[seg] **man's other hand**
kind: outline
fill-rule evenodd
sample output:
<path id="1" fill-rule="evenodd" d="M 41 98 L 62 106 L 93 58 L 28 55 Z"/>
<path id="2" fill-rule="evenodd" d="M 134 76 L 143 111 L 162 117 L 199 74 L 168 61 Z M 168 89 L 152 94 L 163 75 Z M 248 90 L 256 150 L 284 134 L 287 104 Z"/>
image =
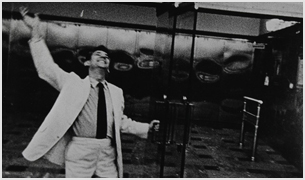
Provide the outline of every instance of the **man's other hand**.
<path id="1" fill-rule="evenodd" d="M 150 122 L 149 129 L 150 131 L 154 130 L 155 131 L 159 131 L 159 127 L 160 121 L 158 120 L 153 120 Z"/>

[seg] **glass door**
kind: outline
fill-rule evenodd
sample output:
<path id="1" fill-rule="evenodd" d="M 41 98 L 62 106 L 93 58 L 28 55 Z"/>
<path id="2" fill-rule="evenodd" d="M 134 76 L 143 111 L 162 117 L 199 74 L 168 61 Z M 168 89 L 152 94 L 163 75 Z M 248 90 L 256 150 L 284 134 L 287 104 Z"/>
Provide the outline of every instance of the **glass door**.
<path id="1" fill-rule="evenodd" d="M 191 78 L 193 63 L 194 41 L 195 37 L 194 33 L 196 22 L 196 12 L 194 8 L 194 3 L 183 3 L 179 4 L 169 3 L 156 10 L 158 18 L 154 57 L 162 64 L 157 68 L 153 70 L 153 86 L 157 89 L 153 92 L 151 100 L 151 106 L 152 118 L 160 120 L 160 128 L 159 132 L 154 132 L 152 136 L 152 144 L 157 148 L 157 152 L 153 152 L 156 158 L 156 165 L 155 172 L 156 177 L 167 178 L 180 178 L 184 177 L 185 159 L 185 153 L 189 139 L 189 133 L 191 122 L 193 108 L 193 104 L 189 100 L 190 96 Z"/>

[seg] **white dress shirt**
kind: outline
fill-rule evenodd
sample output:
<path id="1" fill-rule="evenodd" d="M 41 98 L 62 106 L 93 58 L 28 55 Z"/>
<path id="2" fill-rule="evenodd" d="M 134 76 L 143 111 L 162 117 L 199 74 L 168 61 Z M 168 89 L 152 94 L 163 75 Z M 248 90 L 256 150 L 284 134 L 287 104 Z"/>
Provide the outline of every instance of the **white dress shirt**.
<path id="1" fill-rule="evenodd" d="M 97 122 L 97 115 L 98 95 L 99 89 L 98 85 L 98 81 L 92 78 L 90 78 L 91 85 L 90 92 L 88 99 L 73 125 L 73 130 L 76 136 L 79 137 L 95 138 L 96 136 Z M 110 138 L 114 137 L 113 136 L 113 107 L 111 98 L 108 86 L 106 81 L 105 80 L 101 82 L 104 86 L 104 90 L 106 103 L 107 115 L 107 136 Z"/>

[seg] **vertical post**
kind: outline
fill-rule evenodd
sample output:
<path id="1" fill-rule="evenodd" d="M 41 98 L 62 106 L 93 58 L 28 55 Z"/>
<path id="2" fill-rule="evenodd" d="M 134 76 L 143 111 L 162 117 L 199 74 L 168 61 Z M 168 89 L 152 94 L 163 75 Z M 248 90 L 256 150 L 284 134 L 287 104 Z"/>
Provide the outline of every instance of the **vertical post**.
<path id="1" fill-rule="evenodd" d="M 163 178 L 164 172 L 165 153 L 166 149 L 166 144 L 167 138 L 166 140 L 167 135 L 168 121 L 170 115 L 169 114 L 169 103 L 165 94 L 163 97 L 164 99 L 165 109 L 166 117 L 165 115 L 164 126 L 163 135 L 161 145 L 161 154 L 160 171 L 160 178 Z"/>
<path id="2" fill-rule="evenodd" d="M 189 138 L 189 131 L 191 123 L 190 112 L 190 104 L 185 96 L 184 98 L 183 96 L 184 103 L 186 107 L 186 117 L 184 127 L 184 134 L 182 151 L 181 164 L 180 174 L 180 178 L 182 178 L 184 177 L 185 159 L 185 153 L 187 145 Z M 192 78 L 193 72 L 194 74 L 193 69 L 195 49 L 195 39 L 196 35 L 195 33 L 197 26 L 197 9 L 195 3 L 192 10 L 192 12 L 194 12 L 193 26 L 192 39 L 191 52 L 190 59 L 189 74 Z M 187 96 L 188 98 L 191 94 L 191 90 L 192 82 L 191 78 L 190 78 L 189 78 L 187 94 Z"/>
<path id="3" fill-rule="evenodd" d="M 242 119 L 241 130 L 240 135 L 239 148 L 242 149 L 243 147 L 244 140 L 244 136 L 245 132 L 244 133 L 245 127 L 244 119 L 246 118 L 245 115 L 246 117 L 245 111 L 246 113 L 246 100 L 244 100 L 243 112 Z"/>
<path id="4" fill-rule="evenodd" d="M 190 107 L 190 103 L 188 102 L 186 97 L 183 97 L 184 103 L 186 110 L 185 121 L 184 125 L 184 129 L 183 144 L 181 153 L 181 163 L 180 174 L 180 178 L 183 178 L 184 176 L 185 160 L 185 153 L 188 142 L 189 137 L 189 133 L 191 118 Z"/>
<path id="5" fill-rule="evenodd" d="M 155 143 L 157 141 L 155 129 L 154 131 L 153 129 L 152 134 L 152 143 Z M 156 101 L 153 107 L 154 108 L 153 112 L 157 112 L 157 104 L 158 104 Z M 156 117 L 153 117 L 154 120 Z"/>
<path id="6" fill-rule="evenodd" d="M 255 161 L 255 156 L 257 144 L 257 135 L 258 125 L 255 125 L 254 139 L 253 142 L 252 152 L 251 161 Z"/>
<path id="7" fill-rule="evenodd" d="M 175 127 L 177 122 L 178 114 L 176 113 L 180 112 L 178 110 L 178 104 L 176 103 L 172 103 L 172 107 L 173 109 L 172 113 L 173 115 L 171 116 L 172 118 L 170 122 L 171 122 L 169 132 L 170 132 L 170 136 L 167 136 L 171 138 L 169 140 L 171 144 L 175 142 L 176 138 L 175 131 Z"/>
<path id="8" fill-rule="evenodd" d="M 255 161 L 255 155 L 257 147 L 257 141 L 258 129 L 259 125 L 258 127 L 260 115 L 260 105 L 258 102 L 257 110 L 256 119 L 255 130 L 253 143 L 252 154 L 251 161 Z"/>
<path id="9" fill-rule="evenodd" d="M 173 20 L 173 24 L 171 32 L 172 34 L 171 49 L 169 61 L 170 61 L 169 71 L 168 82 L 168 93 L 170 97 L 171 100 L 172 96 L 171 98 L 172 93 L 172 89 L 173 90 L 171 86 L 172 84 L 172 75 L 174 60 L 174 55 L 175 39 L 176 32 L 177 20 L 177 12 L 176 8 L 173 9 L 171 9 L 169 10 L 173 12 L 174 19 Z"/>
<path id="10" fill-rule="evenodd" d="M 190 77 L 193 77 L 194 73 L 193 67 L 194 63 L 195 46 L 195 42 L 196 34 L 195 32 L 197 27 L 197 19 L 198 13 L 197 15 L 196 5 L 194 5 L 195 10 L 193 10 L 194 14 L 193 26 L 192 39 L 192 43 L 190 59 L 189 74 Z M 191 93 L 192 82 L 192 78 L 189 78 L 188 87 L 188 92 L 187 96 L 190 97 Z"/>

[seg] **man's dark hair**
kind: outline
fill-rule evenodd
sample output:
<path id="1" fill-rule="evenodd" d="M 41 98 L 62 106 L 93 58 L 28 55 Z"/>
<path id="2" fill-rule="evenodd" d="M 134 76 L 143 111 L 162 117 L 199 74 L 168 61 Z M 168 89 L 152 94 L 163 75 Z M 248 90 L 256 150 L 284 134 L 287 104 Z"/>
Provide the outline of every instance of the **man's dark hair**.
<path id="1" fill-rule="evenodd" d="M 86 60 L 90 60 L 91 58 L 91 56 L 94 52 L 99 50 L 104 52 L 108 54 L 109 54 L 109 52 L 108 47 L 107 49 L 104 45 L 100 45 L 96 47 L 89 50 L 86 55 Z"/>
<path id="2" fill-rule="evenodd" d="M 104 45 L 100 45 L 96 47 L 95 47 L 91 53 L 92 54 L 94 52 L 99 50 L 102 51 L 106 52 L 108 55 L 109 52 L 108 47 L 107 49 Z"/>

